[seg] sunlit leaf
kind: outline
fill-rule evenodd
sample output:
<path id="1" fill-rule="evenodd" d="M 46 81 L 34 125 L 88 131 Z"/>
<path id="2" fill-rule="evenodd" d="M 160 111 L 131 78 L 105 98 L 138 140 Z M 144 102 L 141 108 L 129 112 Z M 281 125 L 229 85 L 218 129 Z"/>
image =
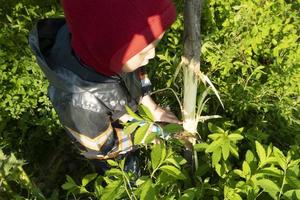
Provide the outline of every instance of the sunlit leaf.
<path id="1" fill-rule="evenodd" d="M 300 199 L 300 189 L 295 189 L 297 190 L 291 190 L 287 191 L 283 194 L 283 198 L 287 200 Z"/>
<path id="2" fill-rule="evenodd" d="M 228 140 L 223 142 L 225 143 L 222 145 L 222 151 L 223 159 L 226 160 L 228 159 L 230 152 L 230 143 Z"/>
<path id="3" fill-rule="evenodd" d="M 153 115 L 152 114 L 149 109 L 145 106 L 143 105 L 139 105 L 138 109 L 139 113 L 143 118 L 147 119 L 152 122 L 154 121 Z"/>
<path id="4" fill-rule="evenodd" d="M 152 149 L 151 154 L 151 159 L 152 169 L 155 170 L 161 162 L 163 159 L 164 161 L 165 155 L 166 157 L 166 152 L 165 148 L 163 144 L 155 144 Z"/>
<path id="5" fill-rule="evenodd" d="M 229 137 L 228 138 L 233 141 L 243 140 L 241 139 L 245 138 L 241 135 L 239 134 L 231 134 L 227 136 Z"/>
<path id="6" fill-rule="evenodd" d="M 205 150 L 209 145 L 206 143 L 198 143 L 194 145 L 194 149 L 197 151 L 205 151 Z"/>
<path id="7" fill-rule="evenodd" d="M 131 123 L 123 129 L 123 130 L 125 134 L 129 134 L 133 133 L 138 126 L 139 126 L 140 122 L 135 122 Z"/>
<path id="8" fill-rule="evenodd" d="M 115 161 L 110 159 L 108 160 L 107 161 L 107 162 L 110 166 L 115 167 L 119 166 L 117 165 L 119 164 Z"/>
<path id="9" fill-rule="evenodd" d="M 140 199 L 143 200 L 154 200 L 156 199 L 156 195 L 155 188 L 154 189 L 152 181 L 153 180 L 149 179 L 141 186 L 141 192 Z"/>
<path id="10" fill-rule="evenodd" d="M 273 197 L 275 200 L 276 195 L 280 190 L 280 189 L 277 184 L 272 181 L 268 179 L 259 179 L 261 180 L 257 180 L 257 184 Z"/>
<path id="11" fill-rule="evenodd" d="M 160 166 L 160 170 L 161 170 L 174 177 L 178 179 L 182 180 L 186 179 L 185 175 L 177 168 L 171 165 L 165 165 L 161 167 Z"/>
<path id="12" fill-rule="evenodd" d="M 136 145 L 141 144 L 142 140 L 143 141 L 146 136 L 147 131 L 149 130 L 150 124 L 147 123 L 145 124 L 136 130 L 138 131 L 135 132 L 134 139 L 134 144 Z"/>
<path id="13" fill-rule="evenodd" d="M 242 166 L 243 172 L 243 173 L 245 176 L 250 175 L 251 177 L 251 169 L 249 165 L 246 161 L 244 161 Z"/>
<path id="14" fill-rule="evenodd" d="M 80 185 L 85 186 L 97 177 L 98 174 L 96 173 L 92 173 L 94 174 L 89 174 L 85 176 L 84 177 L 82 180 L 82 184 Z"/>
<path id="15" fill-rule="evenodd" d="M 135 119 L 139 121 L 143 121 L 143 119 L 135 113 L 132 109 L 127 106 L 125 106 L 127 113 Z"/>
<path id="16" fill-rule="evenodd" d="M 256 151 L 261 162 L 265 161 L 266 157 L 266 153 L 264 147 L 257 141 L 255 141 L 256 147 Z"/>
<path id="17" fill-rule="evenodd" d="M 212 158 L 212 162 L 213 166 L 216 166 L 220 160 L 221 158 L 221 149 L 219 146 L 214 152 L 213 150 Z"/>

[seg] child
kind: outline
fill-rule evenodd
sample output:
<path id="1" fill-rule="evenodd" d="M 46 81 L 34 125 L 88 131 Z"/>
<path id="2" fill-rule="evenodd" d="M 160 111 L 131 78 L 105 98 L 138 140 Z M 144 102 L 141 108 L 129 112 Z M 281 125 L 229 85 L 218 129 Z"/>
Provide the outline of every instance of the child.
<path id="1" fill-rule="evenodd" d="M 59 117 L 60 121 L 70 136 L 80 143 L 85 149 L 83 154 L 86 158 L 102 160 L 113 158 L 119 155 L 128 153 L 133 150 L 132 137 L 123 133 L 120 122 L 125 122 L 129 119 L 125 109 L 125 104 L 136 112 L 137 104 L 141 103 L 149 108 L 156 121 L 161 121 L 173 123 L 180 123 L 174 114 L 158 106 L 149 95 L 150 82 L 147 78 L 142 67 L 155 56 L 155 47 L 165 31 L 175 21 L 175 9 L 170 0 L 62 0 L 66 21 L 62 19 L 47 19 L 39 21 L 29 37 L 30 44 L 37 58 L 39 64 L 49 81 L 48 95 Z M 140 77 L 144 77 L 141 81 Z"/>

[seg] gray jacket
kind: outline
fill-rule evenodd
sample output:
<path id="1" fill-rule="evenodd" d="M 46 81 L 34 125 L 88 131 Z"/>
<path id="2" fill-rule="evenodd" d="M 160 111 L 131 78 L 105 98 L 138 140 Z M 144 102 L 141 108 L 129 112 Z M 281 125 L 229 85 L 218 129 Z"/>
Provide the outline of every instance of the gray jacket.
<path id="1" fill-rule="evenodd" d="M 140 97 L 142 96 L 142 85 L 135 72 L 108 77 L 100 74 L 81 63 L 79 58 L 74 54 L 70 45 L 70 35 L 64 19 L 46 19 L 38 22 L 29 36 L 29 43 L 35 54 L 39 65 L 43 71 L 49 82 L 48 95 L 58 115 L 61 122 L 64 126 L 69 128 L 92 139 L 96 138 L 121 116 L 126 113 L 125 108 L 126 104 L 135 111 Z M 102 153 L 110 150 L 114 143 L 114 139 L 112 135 L 104 148 L 101 149 Z"/>

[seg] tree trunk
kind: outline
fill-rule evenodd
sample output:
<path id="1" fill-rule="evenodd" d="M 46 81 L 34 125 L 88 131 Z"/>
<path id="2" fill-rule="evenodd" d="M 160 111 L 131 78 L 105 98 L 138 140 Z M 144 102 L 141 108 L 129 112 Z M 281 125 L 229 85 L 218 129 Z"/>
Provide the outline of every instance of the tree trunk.
<path id="1" fill-rule="evenodd" d="M 197 125 L 198 123 L 196 119 L 196 108 L 197 94 L 198 82 L 197 78 L 195 74 L 200 71 L 200 50 L 201 46 L 200 41 L 200 28 L 201 6 L 201 0 L 186 0 L 184 10 L 184 36 L 183 40 L 184 44 L 184 50 L 183 54 L 182 59 L 184 78 L 184 88 L 183 111 L 183 115 L 184 119 L 183 126 L 185 130 L 193 134 L 197 132 Z"/>
<path id="2" fill-rule="evenodd" d="M 200 73 L 200 51 L 201 47 L 200 40 L 200 28 L 201 6 L 201 0 L 185 0 L 184 15 L 184 34 L 183 39 L 184 45 L 184 49 L 181 63 L 183 68 L 184 86 L 183 109 L 183 127 L 186 132 L 188 132 L 187 137 L 185 141 L 185 145 L 184 156 L 190 165 L 190 174 L 192 178 L 194 173 L 197 170 L 198 166 L 197 152 L 193 150 L 193 146 L 196 142 L 196 137 L 198 121 L 196 116 L 197 94 L 198 83 L 199 81 L 195 74 Z M 194 181 L 193 177 L 191 181 Z"/>

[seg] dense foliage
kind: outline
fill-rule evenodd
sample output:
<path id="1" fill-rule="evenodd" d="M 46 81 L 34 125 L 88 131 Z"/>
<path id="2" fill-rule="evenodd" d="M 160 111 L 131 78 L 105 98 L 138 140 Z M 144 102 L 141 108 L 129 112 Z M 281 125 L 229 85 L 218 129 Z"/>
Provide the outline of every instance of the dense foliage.
<path id="1" fill-rule="evenodd" d="M 135 123 L 127 124 L 125 130 L 129 133 L 137 129 L 135 143 L 140 146 L 139 155 L 143 166 L 141 178 L 124 170 L 125 159 L 110 160 L 108 164 L 112 167 L 101 177 L 90 163 L 79 156 L 78 152 L 68 140 L 61 129 L 46 94 L 47 82 L 36 63 L 27 43 L 28 34 L 34 23 L 40 18 L 61 16 L 61 12 L 57 1 L 46 1 L 1 1 L 0 16 L 0 91 L 0 199 L 108 199 L 269 199 L 300 199 L 300 173 L 299 169 L 300 155 L 300 37 L 300 2 L 287 0 L 210 0 L 204 1 L 201 27 L 202 31 L 202 39 L 201 70 L 213 81 L 226 108 L 222 108 L 213 94 L 207 95 L 210 99 L 203 109 L 203 114 L 219 114 L 222 118 L 199 124 L 199 138 L 194 148 L 198 152 L 194 161 L 185 149 L 187 135 L 179 133 L 180 127 L 173 125 L 166 126 L 154 123 L 146 108 L 140 107 L 140 116 L 130 112 L 136 119 Z M 183 28 L 182 1 L 175 1 L 178 8 L 178 18 L 159 45 L 156 59 L 149 63 L 149 72 L 155 91 L 170 87 L 180 99 L 182 95 L 182 76 L 177 69 L 182 51 L 182 36 Z M 152 95 L 162 106 L 168 106 L 180 117 L 180 108 L 170 89 Z M 147 128 L 155 124 L 161 127 L 164 132 L 172 136 L 158 139 L 155 144 L 151 143 L 157 134 L 145 135 Z M 199 89 L 199 97 L 206 89 L 202 85 Z M 197 167 L 192 164 L 196 160 Z"/>

